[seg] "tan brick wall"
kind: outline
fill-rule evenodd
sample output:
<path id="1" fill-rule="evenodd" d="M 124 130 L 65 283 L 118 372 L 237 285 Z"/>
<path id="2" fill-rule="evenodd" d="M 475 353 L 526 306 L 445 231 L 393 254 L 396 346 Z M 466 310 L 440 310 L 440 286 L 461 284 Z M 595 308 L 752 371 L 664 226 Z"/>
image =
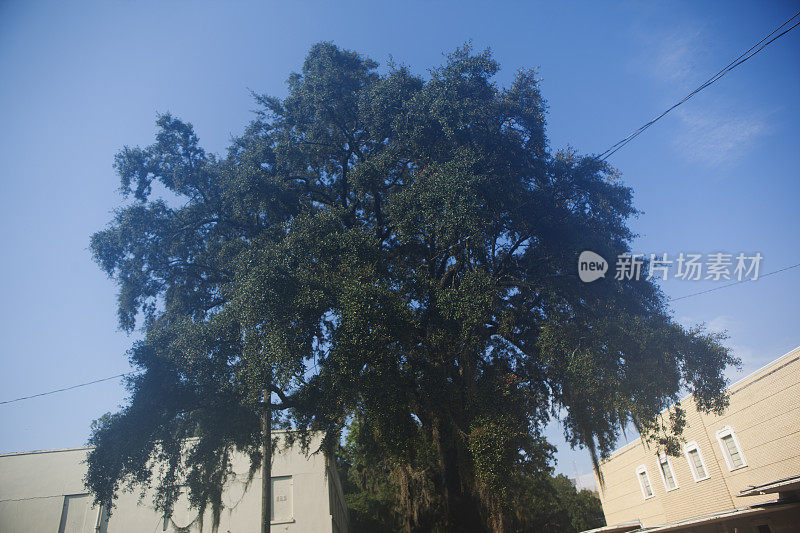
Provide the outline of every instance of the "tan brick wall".
<path id="1" fill-rule="evenodd" d="M 690 397 L 682 401 L 687 417 L 687 423 L 683 436 L 685 442 L 696 441 L 710 477 L 696 482 L 685 455 L 670 458 L 678 488 L 667 492 L 660 471 L 657 449 L 638 440 L 618 450 L 600 466 L 604 483 L 598 485 L 607 523 L 611 525 L 638 519 L 647 527 L 777 499 L 775 495 L 740 498 L 736 495 L 745 487 L 769 482 L 787 476 L 800 474 L 800 347 L 732 386 L 730 405 L 722 416 L 699 413 Z M 726 425 L 732 428 L 739 443 L 746 466 L 730 472 L 715 433 Z M 636 474 L 637 466 L 646 465 L 654 495 L 651 499 L 644 500 Z"/>

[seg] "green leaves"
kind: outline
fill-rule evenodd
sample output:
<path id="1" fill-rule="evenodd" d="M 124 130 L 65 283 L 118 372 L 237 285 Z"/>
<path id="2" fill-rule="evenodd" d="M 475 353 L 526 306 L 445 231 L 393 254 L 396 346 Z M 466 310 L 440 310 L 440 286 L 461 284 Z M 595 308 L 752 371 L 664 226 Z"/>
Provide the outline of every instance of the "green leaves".
<path id="1" fill-rule="evenodd" d="M 674 324 L 657 287 L 646 281 L 601 280 L 590 285 L 577 281 L 576 258 L 586 248 L 608 257 L 627 252 L 632 235 L 625 222 L 635 213 L 631 192 L 607 164 L 571 151 L 550 152 L 545 133 L 545 106 L 534 71 L 520 71 L 508 89 L 493 82 L 499 66 L 489 53 L 460 48 L 426 79 L 393 65 L 383 73 L 372 60 L 325 42 L 313 46 L 299 73 L 291 75 L 285 100 L 255 94 L 260 111 L 223 158 L 205 153 L 190 125 L 166 114 L 159 117 L 155 143 L 145 148 L 124 148 L 115 159 L 123 196 L 134 199 L 119 209 L 109 227 L 93 235 L 91 247 L 99 266 L 118 283 L 120 326 L 128 332 L 141 325 L 145 336 L 130 351 L 131 362 L 143 372 L 130 382 L 131 404 L 95 429 L 87 482 L 100 500 L 112 499 L 121 482 L 148 483 L 156 463 L 167 466 L 157 483 L 160 505 L 169 507 L 173 484 L 188 480 L 195 505 L 217 505 L 231 451 L 245 451 L 257 466 L 263 389 L 274 391 L 274 425 L 324 431 L 331 446 L 356 416 L 363 461 L 390 469 L 399 489 L 397 507 L 407 528 L 501 529 L 520 517 L 497 494 L 525 494 L 527 482 L 548 471 L 553 451 L 538 433 L 551 416 L 561 415 L 569 442 L 588 447 L 597 458 L 611 450 L 621 426 L 634 419 L 652 439 L 670 448 L 681 426 L 679 413 L 669 424 L 658 423 L 657 414 L 687 389 L 703 410 L 723 408 L 724 366 L 735 362 L 716 337 Z"/>

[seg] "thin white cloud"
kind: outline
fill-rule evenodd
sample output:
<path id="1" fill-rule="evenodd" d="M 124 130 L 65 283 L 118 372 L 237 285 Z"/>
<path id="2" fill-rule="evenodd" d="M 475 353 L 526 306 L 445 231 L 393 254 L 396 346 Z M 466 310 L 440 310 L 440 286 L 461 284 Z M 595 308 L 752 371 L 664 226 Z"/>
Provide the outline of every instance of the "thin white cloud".
<path id="1" fill-rule="evenodd" d="M 734 162 L 746 154 L 756 141 L 767 132 L 767 113 L 753 107 L 750 102 L 745 106 L 724 95 L 724 79 L 672 112 L 679 119 L 672 147 L 689 162 L 712 166 L 726 165 Z M 722 66 L 709 59 L 711 50 L 703 38 L 709 32 L 703 27 L 684 26 L 679 31 L 667 32 L 643 33 L 639 35 L 643 45 L 640 61 L 647 73 L 664 86 L 664 105 L 670 105 L 701 84 Z M 713 97 L 709 95 L 709 91 L 714 91 Z"/>
<path id="2" fill-rule="evenodd" d="M 713 107 L 700 108 L 694 107 L 676 110 L 680 123 L 673 145 L 687 160 L 711 166 L 717 166 L 734 162 L 747 153 L 757 139 L 767 131 L 767 123 L 763 115 L 755 112 L 747 115 L 731 111 L 723 112 Z"/>
<path id="3" fill-rule="evenodd" d="M 675 33 L 663 36 L 650 46 L 651 55 L 648 64 L 652 75 L 661 80 L 676 83 L 682 88 L 688 89 L 697 76 L 698 71 L 697 64 L 699 54 L 704 47 L 700 41 L 701 33 L 698 29 L 689 32 Z"/>
<path id="4" fill-rule="evenodd" d="M 736 326 L 737 322 L 732 316 L 728 315 L 720 315 L 708 322 L 706 326 L 710 331 L 720 333 L 727 331 L 729 332 L 732 328 Z"/>
<path id="5" fill-rule="evenodd" d="M 674 30 L 653 30 L 652 27 L 640 28 L 635 31 L 636 39 L 640 44 L 640 53 L 636 55 L 636 60 L 639 65 L 647 74 L 661 83 L 671 92 L 687 92 L 703 81 L 701 77 L 704 73 L 703 65 L 704 59 L 708 54 L 708 48 L 703 40 L 704 32 L 703 28 L 698 26 L 685 26 Z"/>

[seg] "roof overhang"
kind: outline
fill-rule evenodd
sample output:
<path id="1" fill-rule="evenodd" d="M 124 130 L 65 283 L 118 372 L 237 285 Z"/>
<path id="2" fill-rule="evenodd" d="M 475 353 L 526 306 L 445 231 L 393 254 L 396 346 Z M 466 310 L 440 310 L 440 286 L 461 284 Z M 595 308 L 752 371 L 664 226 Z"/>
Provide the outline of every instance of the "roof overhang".
<path id="1" fill-rule="evenodd" d="M 636 530 L 641 529 L 641 522 L 638 520 L 634 520 L 614 525 L 602 527 L 581 532 L 582 533 L 624 533 Z"/>
<path id="2" fill-rule="evenodd" d="M 759 485 L 751 486 L 745 489 L 741 490 L 737 496 L 741 497 L 779 493 L 786 493 L 800 491 L 800 475 L 796 475 Z"/>
<path id="3" fill-rule="evenodd" d="M 770 503 L 707 515 L 653 527 L 644 528 L 640 531 L 650 533 L 662 533 L 682 531 L 688 528 L 712 524 L 740 518 L 748 518 L 765 514 L 769 514 L 786 510 L 800 510 L 800 503 L 788 503 L 784 504 L 776 503 Z"/>

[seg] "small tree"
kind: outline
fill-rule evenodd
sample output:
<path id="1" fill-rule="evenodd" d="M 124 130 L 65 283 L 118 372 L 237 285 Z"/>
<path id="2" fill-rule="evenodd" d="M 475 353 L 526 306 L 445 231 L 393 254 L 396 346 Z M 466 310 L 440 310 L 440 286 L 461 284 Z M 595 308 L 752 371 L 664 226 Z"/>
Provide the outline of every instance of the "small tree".
<path id="1" fill-rule="evenodd" d="M 553 484 L 557 497 L 567 512 L 572 527 L 576 533 L 605 526 L 606 524 L 601 502 L 595 493 L 587 489 L 578 490 L 567 477 L 562 474 L 553 478 Z"/>
<path id="2" fill-rule="evenodd" d="M 221 158 L 201 150 L 191 126 L 168 115 L 160 116 L 155 144 L 147 148 L 124 148 L 115 161 L 124 194 L 134 201 L 118 211 L 110 227 L 92 236 L 92 248 L 99 265 L 118 282 L 121 327 L 132 331 L 139 315 L 146 335 L 130 351 L 131 362 L 143 372 L 130 379 L 131 403 L 93 432 L 87 482 L 99 501 L 111 501 L 121 482 L 145 483 L 153 477 L 153 458 L 168 466 L 155 472 L 158 506 L 169 508 L 179 478 L 189 483 L 192 504 L 220 513 L 220 493 L 234 449 L 250 454 L 255 469 L 262 459 L 262 418 L 267 407 L 271 424 L 324 431 L 331 447 L 354 415 L 370 461 L 389 465 L 397 482 L 405 529 L 435 528 L 461 531 L 506 530 L 513 526 L 516 480 L 546 471 L 553 451 L 539 432 L 548 419 L 560 414 L 568 442 L 588 447 L 595 459 L 610 451 L 622 426 L 632 420 L 645 436 L 674 453 L 683 421 L 677 395 L 690 390 L 701 410 L 721 410 L 725 404 L 723 369 L 736 361 L 712 334 L 684 329 L 670 319 L 663 294 L 649 281 L 604 279 L 586 285 L 577 279 L 577 255 L 588 248 L 610 259 L 629 250 L 633 195 L 607 163 L 568 150 L 551 153 L 545 135 L 545 106 L 533 71 L 521 71 L 507 89 L 492 82 L 499 67 L 489 54 L 460 48 L 425 80 L 396 65 L 381 74 L 373 61 L 325 42 L 312 47 L 300 73 L 291 75 L 287 99 L 257 96 L 259 115 Z M 662 409 L 674 403 L 672 419 L 658 418 Z M 186 436 L 198 437 L 182 454 Z M 434 516 L 427 526 L 417 518 Z"/>

